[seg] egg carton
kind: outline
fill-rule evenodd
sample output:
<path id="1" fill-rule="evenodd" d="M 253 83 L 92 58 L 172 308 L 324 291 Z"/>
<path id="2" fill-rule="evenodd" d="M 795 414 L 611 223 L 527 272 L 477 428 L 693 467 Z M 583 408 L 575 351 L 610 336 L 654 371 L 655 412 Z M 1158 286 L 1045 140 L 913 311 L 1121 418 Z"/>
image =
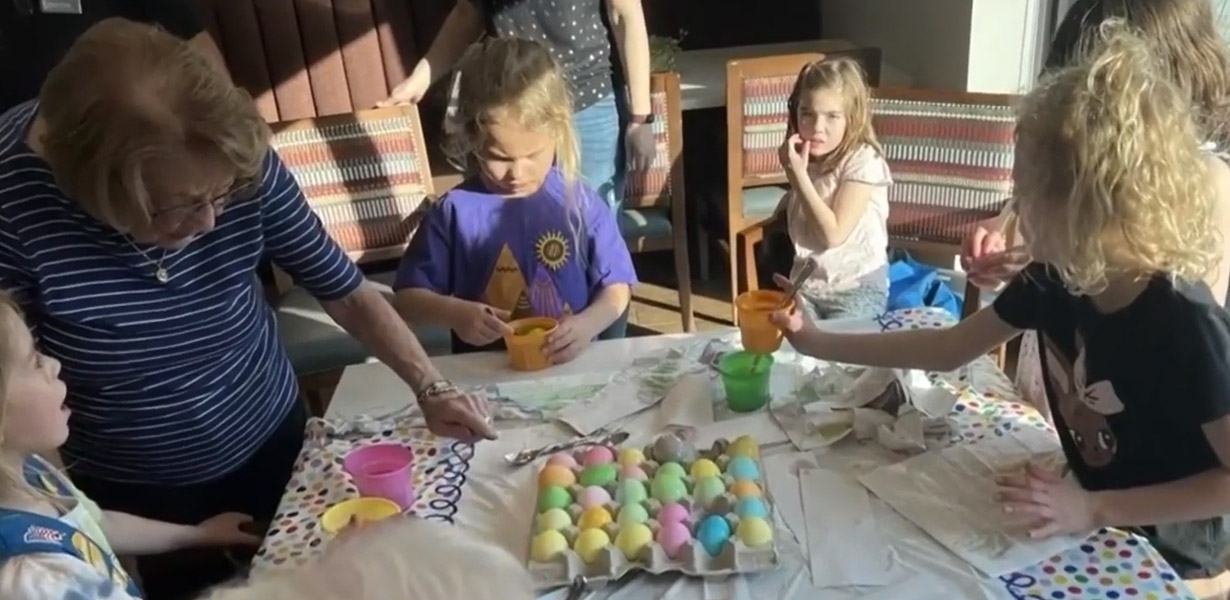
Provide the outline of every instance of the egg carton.
<path id="1" fill-rule="evenodd" d="M 779 566 L 777 543 L 772 539 L 775 508 L 765 491 L 763 471 L 758 458 L 741 459 L 744 467 L 749 459 L 755 468 L 752 478 L 745 468 L 737 480 L 730 472 L 730 443 L 721 439 L 709 450 L 697 451 L 681 438 L 663 443 L 666 434 L 642 450 L 643 460 L 633 464 L 625 460 L 615 480 L 598 485 L 584 485 L 586 455 L 595 449 L 554 460 L 554 466 L 569 469 L 579 480 L 565 487 L 571 500 L 567 506 L 538 505 L 530 545 L 528 569 L 539 588 L 567 585 L 581 575 L 593 582 L 613 581 L 634 570 L 656 573 L 676 572 L 696 576 L 717 576 L 765 571 Z M 567 546 L 547 560 L 536 560 L 535 539 L 545 531 L 558 531 Z M 658 499 L 678 497 L 679 490 L 669 485 L 654 485 L 662 470 L 674 471 L 686 490 L 674 503 Z M 708 472 L 716 466 L 721 475 L 693 478 L 693 465 L 701 459 L 709 460 Z M 624 458 L 628 448 L 605 450 Z M 716 482 L 702 479 L 720 480 L 723 492 L 716 493 Z M 577 544 L 581 537 L 589 538 L 586 544 Z M 754 547 L 744 542 L 745 538 L 758 544 Z M 552 475 L 568 477 L 557 469 Z M 587 561 L 578 550 L 589 552 Z M 540 502 L 546 486 L 540 486 Z M 641 481 L 639 487 L 626 481 Z"/>

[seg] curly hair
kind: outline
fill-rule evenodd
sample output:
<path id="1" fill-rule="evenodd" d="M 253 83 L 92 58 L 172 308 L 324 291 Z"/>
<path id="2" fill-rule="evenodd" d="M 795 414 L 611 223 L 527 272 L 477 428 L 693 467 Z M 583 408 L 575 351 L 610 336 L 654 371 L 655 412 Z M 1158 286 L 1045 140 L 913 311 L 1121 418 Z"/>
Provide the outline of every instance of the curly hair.
<path id="1" fill-rule="evenodd" d="M 1073 294 L 1094 294 L 1104 289 L 1110 275 L 1160 273 L 1188 280 L 1199 280 L 1218 263 L 1220 238 L 1212 221 L 1215 198 L 1202 157 L 1194 111 L 1188 96 L 1170 77 L 1153 44 L 1119 18 L 1103 23 L 1085 61 L 1052 74 L 1021 102 L 1017 128 L 1017 157 L 1014 178 L 1022 229 L 1036 257 L 1055 266 Z"/>

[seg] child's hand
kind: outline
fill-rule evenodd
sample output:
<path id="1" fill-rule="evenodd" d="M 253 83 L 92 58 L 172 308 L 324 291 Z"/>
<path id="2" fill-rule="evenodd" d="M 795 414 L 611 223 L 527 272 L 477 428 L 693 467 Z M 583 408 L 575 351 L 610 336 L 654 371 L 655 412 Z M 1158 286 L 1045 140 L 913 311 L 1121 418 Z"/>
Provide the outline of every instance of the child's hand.
<path id="1" fill-rule="evenodd" d="M 501 339 L 512 332 L 511 328 L 507 322 L 511 316 L 510 311 L 501 310 L 479 302 L 465 302 L 453 317 L 454 324 L 452 328 L 463 341 L 473 346 L 482 347 Z"/>
<path id="2" fill-rule="evenodd" d="M 595 335 L 585 321 L 574 314 L 560 321 L 558 326 L 547 338 L 544 351 L 553 364 L 560 364 L 572 361 L 589 345 Z"/>
<path id="3" fill-rule="evenodd" d="M 995 498 L 1002 506 L 1005 513 L 1022 516 L 1028 523 L 1028 533 L 1031 538 L 1037 539 L 1066 534 L 1086 535 L 1097 529 L 1093 494 L 1064 479 L 1059 475 L 1039 465 L 1029 464 L 1021 474 L 997 477 L 998 490 Z"/>
<path id="4" fill-rule="evenodd" d="M 199 544 L 203 546 L 259 546 L 262 541 L 261 537 L 251 534 L 244 530 L 246 525 L 252 523 L 252 517 L 239 513 L 230 512 L 217 515 L 206 520 L 196 526 L 196 531 L 199 538 Z"/>
<path id="5" fill-rule="evenodd" d="M 1031 262 L 1032 258 L 1024 246 L 1020 246 L 989 254 L 985 254 L 971 261 L 967 270 L 967 275 L 974 284 L 984 289 L 992 289 L 1011 280 Z"/>
<path id="6" fill-rule="evenodd" d="M 800 176 L 806 173 L 810 155 L 810 141 L 805 141 L 797 134 L 791 134 L 779 149 L 779 157 L 782 166 L 788 174 Z"/>

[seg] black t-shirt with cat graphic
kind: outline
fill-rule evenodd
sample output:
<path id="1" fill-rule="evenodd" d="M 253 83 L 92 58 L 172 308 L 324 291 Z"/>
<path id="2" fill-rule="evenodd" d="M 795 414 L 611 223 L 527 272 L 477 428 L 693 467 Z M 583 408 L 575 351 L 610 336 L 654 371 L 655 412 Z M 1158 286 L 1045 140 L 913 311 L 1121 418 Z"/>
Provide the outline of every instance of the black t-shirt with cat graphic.
<path id="1" fill-rule="evenodd" d="M 997 315 L 1015 328 L 1037 330 L 1046 393 L 1068 463 L 1084 488 L 1091 490 L 1123 489 L 1173 481 L 1221 466 L 1221 462 L 1203 434 L 1202 425 L 1230 415 L 1230 314 L 1214 300 L 1207 286 L 1156 276 L 1129 306 L 1105 315 L 1086 297 L 1070 294 L 1054 269 L 1035 262 L 1019 275 L 993 302 Z M 1180 571 L 1222 570 L 1217 559 L 1230 543 L 1222 520 L 1144 529 Z"/>

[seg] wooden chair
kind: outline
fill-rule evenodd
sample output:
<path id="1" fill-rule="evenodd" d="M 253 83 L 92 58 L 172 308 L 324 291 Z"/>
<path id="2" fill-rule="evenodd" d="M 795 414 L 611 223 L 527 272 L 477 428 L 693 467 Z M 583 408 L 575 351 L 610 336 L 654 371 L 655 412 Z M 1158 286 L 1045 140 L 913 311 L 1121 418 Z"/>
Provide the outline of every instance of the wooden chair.
<path id="1" fill-rule="evenodd" d="M 433 190 L 417 110 L 413 107 L 397 107 L 273 124 L 273 146 L 302 188 L 309 205 L 322 222 L 328 234 L 361 266 L 400 258 Z M 275 271 L 279 336 L 307 392 L 330 386 L 325 383 L 313 385 L 312 378 L 317 375 L 325 382 L 335 379 L 337 371 L 349 365 L 362 363 L 371 358 L 365 348 L 329 318 L 317 300 L 279 271 Z M 415 333 L 429 353 L 449 353 L 451 343 L 448 329 L 415 327 Z M 392 272 L 369 276 L 391 297 Z M 322 413 L 324 406 L 313 406 Z"/>
<path id="2" fill-rule="evenodd" d="M 684 332 L 693 332 L 695 328 L 688 249 L 684 186 L 682 116 L 679 78 L 676 73 L 653 74 L 651 81 L 651 95 L 657 151 L 653 163 L 646 169 L 636 170 L 629 164 L 624 197 L 624 207 L 619 217 L 619 227 L 632 253 L 673 250 L 681 319 Z"/>
<path id="3" fill-rule="evenodd" d="M 1018 97 L 1010 95 L 903 89 L 878 89 L 873 91 L 873 124 L 883 148 L 894 182 L 888 192 L 890 211 L 888 222 L 890 242 L 893 246 L 927 252 L 960 253 L 962 241 L 978 224 L 999 214 L 1012 193 L 1015 117 L 1013 106 Z M 966 282 L 963 318 L 981 308 L 980 288 Z"/>
<path id="4" fill-rule="evenodd" d="M 805 65 L 824 58 L 820 53 L 802 54 L 728 61 L 726 74 L 727 148 L 727 238 L 725 242 L 729 257 L 732 321 L 736 321 L 734 302 L 740 291 L 739 260 L 741 248 L 747 289 L 756 289 L 757 281 L 754 247 L 763 237 L 763 227 L 772 217 L 773 211 L 787 190 L 785 173 L 778 158 L 778 149 L 784 140 L 787 127 L 787 103 L 799 73 Z"/>

